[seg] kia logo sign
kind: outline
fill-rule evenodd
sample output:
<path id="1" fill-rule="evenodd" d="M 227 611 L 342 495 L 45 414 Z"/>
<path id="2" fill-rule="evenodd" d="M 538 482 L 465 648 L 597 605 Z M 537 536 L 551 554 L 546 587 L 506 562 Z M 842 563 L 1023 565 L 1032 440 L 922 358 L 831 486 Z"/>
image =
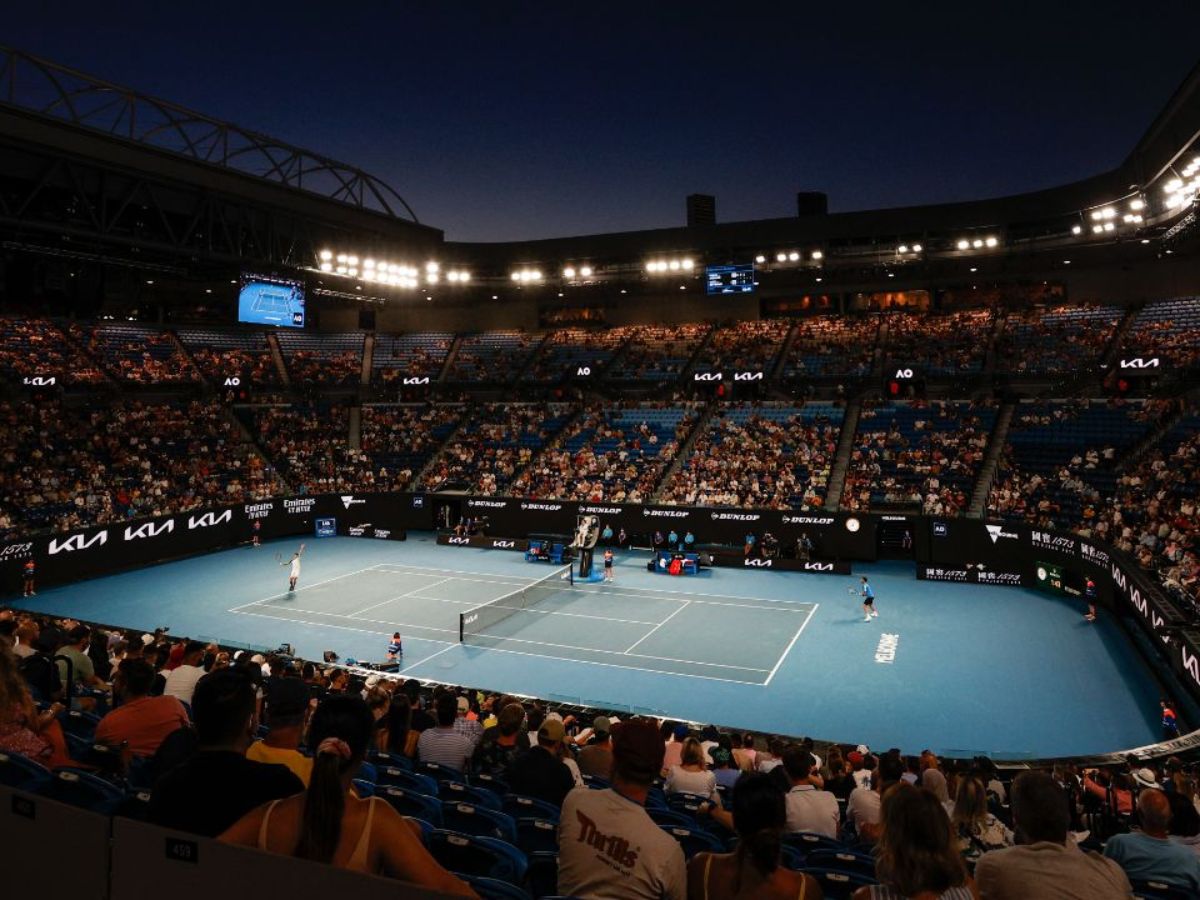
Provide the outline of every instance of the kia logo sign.
<path id="1" fill-rule="evenodd" d="M 124 540 L 129 541 L 147 538 L 152 538 L 164 533 L 172 533 L 174 528 L 174 519 L 162 523 L 156 528 L 153 522 L 147 522 L 137 527 L 127 527 L 124 531 Z"/>
<path id="2" fill-rule="evenodd" d="M 515 549 L 515 541 L 511 540 L 494 540 L 492 543 L 492 547 L 496 549 Z"/>
<path id="3" fill-rule="evenodd" d="M 759 381 L 763 379 L 763 372 L 740 372 L 734 374 L 734 381 Z"/>
<path id="4" fill-rule="evenodd" d="M 772 568 L 774 560 L 769 559 L 744 559 L 744 567 L 768 568 Z"/>
<path id="5" fill-rule="evenodd" d="M 1140 370 L 1156 368 L 1160 367 L 1160 359 L 1156 357 L 1152 358 L 1139 358 L 1121 359 L 1119 364 L 1121 369 L 1131 369 Z"/>
<path id="6" fill-rule="evenodd" d="M 56 386 L 56 376 L 27 376 L 23 378 L 23 384 L 31 386 Z"/>
<path id="7" fill-rule="evenodd" d="M 804 564 L 804 571 L 826 572 L 832 572 L 834 568 L 834 563 L 822 563 L 808 562 Z"/>
<path id="8" fill-rule="evenodd" d="M 407 386 L 418 385 L 426 385 L 430 384 L 430 379 L 427 375 L 422 377 L 403 377 L 403 384 Z"/>
<path id="9" fill-rule="evenodd" d="M 469 545 L 470 541 L 469 537 L 452 536 L 454 537 L 449 537 L 447 543 L 453 545 Z"/>
<path id="10" fill-rule="evenodd" d="M 108 531 L 104 530 L 97 533 L 88 541 L 83 534 L 73 535 L 60 543 L 58 539 L 51 539 L 48 546 L 48 555 L 55 555 L 61 553 L 87 549 L 93 546 L 103 546 L 107 543 Z"/>
<path id="11" fill-rule="evenodd" d="M 189 516 L 188 523 L 188 529 L 191 530 L 209 527 L 231 521 L 232 515 L 232 510 L 227 510 L 219 515 L 212 512 L 208 512 L 198 516 Z"/>
<path id="12" fill-rule="evenodd" d="M 723 380 L 723 375 L 719 372 L 706 372 L 702 373 L 694 373 L 693 380 L 697 382 L 719 382 Z"/>

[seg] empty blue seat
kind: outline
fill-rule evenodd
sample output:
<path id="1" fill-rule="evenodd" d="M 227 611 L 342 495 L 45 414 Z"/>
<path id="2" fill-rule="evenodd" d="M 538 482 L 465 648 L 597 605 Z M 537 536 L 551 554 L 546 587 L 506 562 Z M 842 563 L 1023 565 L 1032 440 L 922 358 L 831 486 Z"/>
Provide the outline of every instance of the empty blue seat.
<path id="1" fill-rule="evenodd" d="M 532 817 L 517 819 L 517 846 L 528 854 L 539 852 L 558 852 L 558 826 L 556 822 L 548 819 Z"/>
<path id="2" fill-rule="evenodd" d="M 369 754 L 367 758 L 369 762 L 378 768 L 383 767 L 387 767 L 413 771 L 416 766 L 411 759 L 401 754 L 395 754 L 377 751 Z"/>
<path id="3" fill-rule="evenodd" d="M 430 796 L 438 796 L 438 784 L 432 777 L 422 774 L 388 766 L 377 767 L 376 784 L 400 787 Z"/>
<path id="4" fill-rule="evenodd" d="M 651 808 L 647 807 L 646 812 L 657 825 L 669 827 L 700 828 L 700 823 L 696 818 L 682 811 L 667 809 Z"/>
<path id="5" fill-rule="evenodd" d="M 453 801 L 442 801 L 442 815 L 443 827 L 447 829 L 473 835 L 494 837 L 515 845 L 517 844 L 517 828 L 514 819 L 503 812 L 465 802 Z"/>
<path id="6" fill-rule="evenodd" d="M 437 798 L 408 789 L 385 785 L 377 785 L 374 795 L 386 801 L 402 815 L 427 820 L 437 827 L 442 827 L 442 810 L 441 803 Z"/>
<path id="7" fill-rule="evenodd" d="M 466 784 L 467 778 L 461 771 L 432 762 L 418 762 L 414 770 L 419 774 L 424 774 L 439 782 L 446 781 L 452 781 Z"/>
<path id="8" fill-rule="evenodd" d="M 486 787 L 472 785 L 451 781 L 444 781 L 439 783 L 438 795 L 442 800 L 464 802 L 498 811 L 503 809 L 502 797 Z"/>
<path id="9" fill-rule="evenodd" d="M 704 851 L 722 853 L 727 849 L 725 843 L 711 833 L 703 829 L 678 826 L 660 826 L 662 830 L 674 837 L 682 846 L 686 860 L 690 858 L 697 853 Z"/>
<path id="10" fill-rule="evenodd" d="M 35 791 L 39 785 L 50 780 L 53 772 L 41 764 L 20 754 L 7 752 L 0 752 L 0 785 L 25 790 Z"/>
<path id="11" fill-rule="evenodd" d="M 95 812 L 112 816 L 125 798 L 124 791 L 115 785 L 87 772 L 80 770 L 67 768 L 56 771 L 52 779 L 39 785 L 37 793 L 50 799 Z"/>
<path id="12" fill-rule="evenodd" d="M 821 834 L 808 832 L 792 832 L 784 835 L 783 842 L 794 847 L 806 856 L 818 850 L 831 850 L 835 852 L 847 850 L 846 845 L 834 839 Z"/>
<path id="13" fill-rule="evenodd" d="M 557 823 L 560 818 L 560 811 L 558 807 L 539 799 L 515 794 L 508 794 L 503 799 L 503 811 L 515 819 L 530 817 L 546 818 Z"/>
<path id="14" fill-rule="evenodd" d="M 515 846 L 494 838 L 463 834 L 456 832 L 439 829 L 434 831 L 429 840 L 429 850 L 441 865 L 451 871 L 468 875 L 502 879 L 516 885 L 522 885 L 529 864 L 526 855 Z"/>

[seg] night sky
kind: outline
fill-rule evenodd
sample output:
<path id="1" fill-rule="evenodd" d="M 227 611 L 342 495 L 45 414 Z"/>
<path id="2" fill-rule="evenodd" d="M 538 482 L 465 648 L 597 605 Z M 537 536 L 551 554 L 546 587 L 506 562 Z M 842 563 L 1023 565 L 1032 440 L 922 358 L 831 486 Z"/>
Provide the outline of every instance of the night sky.
<path id="1" fill-rule="evenodd" d="M 686 193 L 715 193 L 720 221 L 793 215 L 796 190 L 825 190 L 835 211 L 982 198 L 1052 186 L 1102 172 L 1119 164 L 1197 61 L 1200 4 L 1107 2 L 903 3 L 680 3 L 537 3 L 170 3 L 166 2 L 9 4 L 0 42 L 191 107 L 363 167 L 394 185 L 424 222 L 444 229 L 451 240 L 507 240 L 682 225 Z"/>

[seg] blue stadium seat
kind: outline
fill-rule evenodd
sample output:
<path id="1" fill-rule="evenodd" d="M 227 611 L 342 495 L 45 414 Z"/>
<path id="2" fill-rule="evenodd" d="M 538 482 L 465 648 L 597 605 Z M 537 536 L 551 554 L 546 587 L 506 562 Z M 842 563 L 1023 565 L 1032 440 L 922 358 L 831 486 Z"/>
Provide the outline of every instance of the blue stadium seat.
<path id="1" fill-rule="evenodd" d="M 821 887 L 823 895 L 827 900 L 850 900 L 853 893 L 861 887 L 869 886 L 878 883 L 874 875 L 866 876 L 856 873 L 833 869 L 806 866 L 803 871 L 817 880 Z"/>
<path id="2" fill-rule="evenodd" d="M 125 799 L 125 795 L 121 788 L 90 773 L 76 769 L 64 768 L 56 771 L 54 777 L 48 782 L 42 783 L 37 790 L 39 794 L 53 800 L 107 815 L 112 815 Z"/>
<path id="3" fill-rule="evenodd" d="M 422 843 L 427 847 L 429 842 L 429 838 L 435 829 L 435 826 L 429 821 L 413 816 L 404 816 L 407 820 L 415 824 L 420 830 Z"/>
<path id="4" fill-rule="evenodd" d="M 823 849 L 816 849 L 804 857 L 804 865 L 820 868 L 836 869 L 841 871 L 852 872 L 874 878 L 875 874 L 875 859 L 868 854 L 848 849 L 839 850 Z"/>
<path id="5" fill-rule="evenodd" d="M 353 789 L 359 798 L 365 799 L 374 795 L 376 791 L 376 785 L 372 782 L 359 778 L 355 778 L 352 782 Z"/>
<path id="6" fill-rule="evenodd" d="M 415 764 L 410 758 L 401 754 L 395 754 L 377 751 L 369 754 L 367 760 L 378 768 L 383 767 L 387 767 L 411 771 L 415 771 Z"/>
<path id="7" fill-rule="evenodd" d="M 51 771 L 39 763 L 20 754 L 7 752 L 0 752 L 0 785 L 25 790 L 36 791 L 39 785 L 49 781 L 53 776 Z"/>
<path id="8" fill-rule="evenodd" d="M 430 777 L 439 782 L 448 781 L 466 783 L 466 777 L 461 771 L 432 762 L 418 762 L 415 768 L 416 772 Z"/>
<path id="9" fill-rule="evenodd" d="M 699 828 L 700 824 L 696 818 L 682 811 L 667 809 L 647 808 L 646 812 L 655 823 L 661 826 L 668 827 Z"/>
<path id="10" fill-rule="evenodd" d="M 510 793 L 507 783 L 502 779 L 490 774 L 481 773 L 472 776 L 471 782 L 477 786 L 489 789 L 499 797 L 503 798 L 506 794 Z"/>
<path id="11" fill-rule="evenodd" d="M 599 790 L 607 789 L 611 787 L 611 783 L 606 779 L 595 776 L 587 775 L 583 775 L 582 778 L 585 785 L 589 788 Z"/>
<path id="12" fill-rule="evenodd" d="M 450 781 L 439 782 L 439 790 L 438 795 L 442 800 L 464 802 L 499 811 L 503 809 L 502 798 L 489 788 Z"/>
<path id="13" fill-rule="evenodd" d="M 63 710 L 57 718 L 64 734 L 69 737 L 73 735 L 85 739 L 90 746 L 94 738 L 96 729 L 100 721 L 100 717 L 90 713 L 78 710 Z"/>
<path id="14" fill-rule="evenodd" d="M 724 842 L 709 832 L 698 828 L 689 828 L 678 826 L 659 826 L 667 833 L 676 839 L 683 848 L 685 858 L 689 859 L 697 853 L 704 851 L 723 853 L 727 848 Z"/>
<path id="15" fill-rule="evenodd" d="M 376 785 L 386 785 L 399 787 L 425 794 L 432 797 L 438 795 L 438 784 L 434 779 L 427 775 L 392 767 L 384 766 L 377 769 Z"/>
<path id="16" fill-rule="evenodd" d="M 503 811 L 515 819 L 527 817 L 535 817 L 544 818 L 558 823 L 560 817 L 560 808 L 539 799 L 515 794 L 508 794 L 503 799 Z"/>
<path id="17" fill-rule="evenodd" d="M 517 819 L 517 846 L 528 854 L 539 852 L 558 852 L 558 826 L 556 822 L 548 819 L 533 817 Z"/>
<path id="18" fill-rule="evenodd" d="M 387 802 L 402 815 L 427 820 L 436 827 L 442 827 L 442 813 L 441 802 L 435 797 L 408 789 L 391 786 L 376 786 L 375 795 Z"/>
<path id="19" fill-rule="evenodd" d="M 522 885 L 529 864 L 526 855 L 515 846 L 494 838 L 469 835 L 438 829 L 430 836 L 429 845 L 430 852 L 441 865 L 451 871 L 468 875 L 502 879 L 516 885 Z"/>
<path id="20" fill-rule="evenodd" d="M 1194 900 L 1196 895 L 1191 891 L 1181 887 L 1176 887 L 1157 880 L 1131 880 L 1134 896 L 1143 900 Z"/>
<path id="21" fill-rule="evenodd" d="M 781 848 L 781 863 L 783 867 L 792 870 L 800 870 L 804 867 L 805 859 L 804 854 L 791 844 L 783 844 Z"/>
<path id="22" fill-rule="evenodd" d="M 369 762 L 364 761 L 361 765 L 357 774 L 357 778 L 369 782 L 373 784 L 377 782 L 378 776 L 378 771 L 375 765 Z"/>
<path id="23" fill-rule="evenodd" d="M 838 841 L 821 834 L 806 832 L 794 832 L 785 834 L 783 839 L 784 843 L 793 846 L 806 856 L 817 850 L 831 850 L 836 852 L 848 849 L 845 845 Z"/>
<path id="24" fill-rule="evenodd" d="M 494 837 L 512 844 L 517 845 L 517 826 L 513 818 L 503 812 L 465 802 L 451 801 L 442 801 L 442 821 L 445 829 L 472 835 Z"/>
<path id="25" fill-rule="evenodd" d="M 549 852 L 535 852 L 529 856 L 528 875 L 527 882 L 530 892 L 538 899 L 557 894 L 558 854 Z"/>
<path id="26" fill-rule="evenodd" d="M 478 895 L 485 900 L 530 900 L 531 896 L 527 891 L 508 882 L 493 878 L 466 875 L 461 873 L 453 873 L 467 882 Z"/>

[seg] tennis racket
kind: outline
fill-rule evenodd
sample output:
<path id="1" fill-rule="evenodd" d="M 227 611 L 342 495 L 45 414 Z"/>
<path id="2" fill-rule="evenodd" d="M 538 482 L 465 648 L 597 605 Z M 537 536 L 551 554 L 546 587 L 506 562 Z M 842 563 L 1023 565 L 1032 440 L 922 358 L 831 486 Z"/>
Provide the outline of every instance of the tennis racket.
<path id="1" fill-rule="evenodd" d="M 276 552 L 274 556 L 275 560 L 277 564 L 282 562 L 282 556 L 280 552 Z"/>
<path id="2" fill-rule="evenodd" d="M 302 542 L 299 547 L 299 551 L 297 551 L 301 554 L 304 552 L 306 545 Z"/>
<path id="3" fill-rule="evenodd" d="M 849 595 L 854 596 L 859 593 L 858 589 L 854 586 L 849 586 L 847 589 Z"/>

